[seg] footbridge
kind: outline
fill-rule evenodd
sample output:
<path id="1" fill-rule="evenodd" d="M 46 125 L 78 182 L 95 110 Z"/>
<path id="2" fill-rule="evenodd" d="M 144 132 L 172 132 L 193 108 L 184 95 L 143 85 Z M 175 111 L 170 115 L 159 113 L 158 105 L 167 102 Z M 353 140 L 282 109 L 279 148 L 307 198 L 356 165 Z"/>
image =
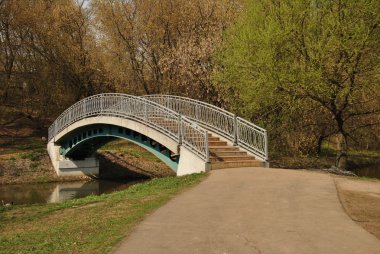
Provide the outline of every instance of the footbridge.
<path id="1" fill-rule="evenodd" d="M 99 171 L 99 163 L 96 157 L 96 150 L 112 140 L 120 138 L 129 140 L 151 152 L 169 166 L 178 175 L 182 175 L 221 168 L 235 167 L 264 166 L 268 165 L 268 147 L 266 130 L 223 109 L 207 103 L 183 97 L 168 95 L 133 96 L 124 94 L 107 93 L 95 95 L 84 99 L 74 104 L 62 113 L 49 128 L 47 149 L 52 163 L 58 175 L 97 175 Z"/>

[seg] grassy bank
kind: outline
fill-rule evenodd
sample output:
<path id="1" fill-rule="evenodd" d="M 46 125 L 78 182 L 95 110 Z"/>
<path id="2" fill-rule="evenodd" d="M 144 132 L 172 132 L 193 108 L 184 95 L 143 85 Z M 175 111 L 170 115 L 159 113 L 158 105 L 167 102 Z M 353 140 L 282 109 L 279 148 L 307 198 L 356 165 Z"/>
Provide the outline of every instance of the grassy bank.
<path id="1" fill-rule="evenodd" d="M 156 179 L 133 186 L 127 190 L 99 196 L 91 196 L 58 204 L 6 207 L 0 208 L 0 253 L 106 253 L 132 230 L 133 226 L 146 215 L 166 202 L 176 194 L 201 181 L 205 174 L 196 174 L 182 177 L 171 177 Z"/>
<path id="2" fill-rule="evenodd" d="M 50 159 L 46 150 L 46 141 L 34 136 L 32 137 L 0 137 L 0 185 L 5 184 L 13 184 L 36 183 L 53 182 L 72 181 L 81 180 L 88 177 L 58 177 L 53 168 Z"/>
<path id="3" fill-rule="evenodd" d="M 105 145 L 97 151 L 100 162 L 100 177 L 107 178 L 107 175 L 115 176 L 128 171 L 133 175 L 133 174 L 149 177 L 158 177 L 175 176 L 174 172 L 169 167 L 153 154 L 141 147 L 127 140 L 119 139 Z"/>
<path id="4" fill-rule="evenodd" d="M 56 182 L 81 180 L 88 177 L 60 177 L 56 175 L 46 150 L 46 141 L 36 137 L 29 137 L 13 139 L 9 138 L 3 138 L 0 138 L 0 184 L 16 184 L 33 183 Z M 109 143 L 99 150 L 98 158 L 100 159 L 100 176 L 108 179 L 128 177 L 137 177 L 141 176 L 154 177 L 172 176 L 174 172 L 155 156 L 134 143 L 121 139 Z"/>

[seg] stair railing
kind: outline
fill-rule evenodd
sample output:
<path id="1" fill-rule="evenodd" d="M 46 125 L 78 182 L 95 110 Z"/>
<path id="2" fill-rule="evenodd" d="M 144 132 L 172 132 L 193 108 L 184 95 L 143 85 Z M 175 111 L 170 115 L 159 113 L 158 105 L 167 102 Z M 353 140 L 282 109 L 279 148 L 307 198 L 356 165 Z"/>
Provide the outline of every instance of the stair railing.
<path id="1" fill-rule="evenodd" d="M 204 128 L 221 136 L 232 142 L 236 145 L 245 149 L 264 161 L 268 161 L 268 140 L 266 130 L 242 118 L 238 117 L 232 113 L 226 110 L 204 102 L 180 96 L 166 95 L 159 95 L 147 95 L 143 97 L 166 107 L 181 114 L 198 123 Z"/>

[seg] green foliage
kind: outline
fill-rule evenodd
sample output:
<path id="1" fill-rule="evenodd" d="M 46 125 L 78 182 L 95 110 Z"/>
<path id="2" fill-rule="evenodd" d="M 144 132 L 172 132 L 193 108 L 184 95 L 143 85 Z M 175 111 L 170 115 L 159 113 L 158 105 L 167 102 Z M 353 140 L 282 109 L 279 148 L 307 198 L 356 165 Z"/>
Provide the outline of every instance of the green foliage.
<path id="1" fill-rule="evenodd" d="M 342 135 L 346 138 L 368 124 L 368 116 L 375 125 L 380 107 L 379 103 L 380 63 L 379 55 L 380 35 L 379 27 L 380 17 L 380 2 L 375 0 L 371 1 L 360 0 L 356 1 L 311 1 L 301 0 L 291 1 L 264 0 L 260 1 L 246 1 L 246 11 L 239 21 L 225 35 L 225 41 L 214 60 L 220 65 L 214 76 L 215 85 L 230 99 L 231 108 L 240 114 L 265 126 L 272 136 L 271 144 L 276 144 L 276 151 L 280 146 L 285 153 L 293 147 L 298 151 L 302 150 L 306 153 L 317 150 L 320 145 L 320 140 L 337 133 Z"/>

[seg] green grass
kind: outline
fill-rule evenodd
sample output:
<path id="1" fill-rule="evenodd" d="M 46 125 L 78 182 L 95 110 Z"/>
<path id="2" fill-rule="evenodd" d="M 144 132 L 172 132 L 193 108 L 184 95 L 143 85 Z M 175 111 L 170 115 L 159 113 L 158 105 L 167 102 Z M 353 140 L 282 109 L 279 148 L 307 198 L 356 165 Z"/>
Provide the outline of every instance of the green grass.
<path id="1" fill-rule="evenodd" d="M 23 141 L 23 143 L 15 145 L 14 148 L 14 149 L 24 151 L 30 151 L 32 150 L 36 152 L 40 152 L 45 150 L 46 148 L 46 142 L 43 141 L 37 138 L 25 138 L 27 139 Z"/>
<path id="2" fill-rule="evenodd" d="M 199 182 L 204 178 L 206 174 L 194 174 L 189 176 L 179 177 L 171 177 L 156 179 L 133 186 L 123 191 L 97 196 L 90 196 L 57 204 L 5 207 L 0 207 L 0 253 L 108 253 L 119 241 L 125 237 L 144 216 L 165 203 L 177 193 Z"/>
<path id="3" fill-rule="evenodd" d="M 44 152 L 36 151 L 30 151 L 32 152 L 22 153 L 20 154 L 20 158 L 23 159 L 29 159 L 31 161 L 38 161 L 41 156 L 41 154 Z"/>
<path id="4" fill-rule="evenodd" d="M 380 151 L 378 150 L 369 150 L 361 149 L 361 150 L 350 148 L 348 151 L 348 156 L 356 157 L 373 158 L 378 158 L 380 155 Z M 331 156 L 335 157 L 337 152 L 335 145 L 326 141 L 322 143 L 322 155 L 327 156 Z"/>

